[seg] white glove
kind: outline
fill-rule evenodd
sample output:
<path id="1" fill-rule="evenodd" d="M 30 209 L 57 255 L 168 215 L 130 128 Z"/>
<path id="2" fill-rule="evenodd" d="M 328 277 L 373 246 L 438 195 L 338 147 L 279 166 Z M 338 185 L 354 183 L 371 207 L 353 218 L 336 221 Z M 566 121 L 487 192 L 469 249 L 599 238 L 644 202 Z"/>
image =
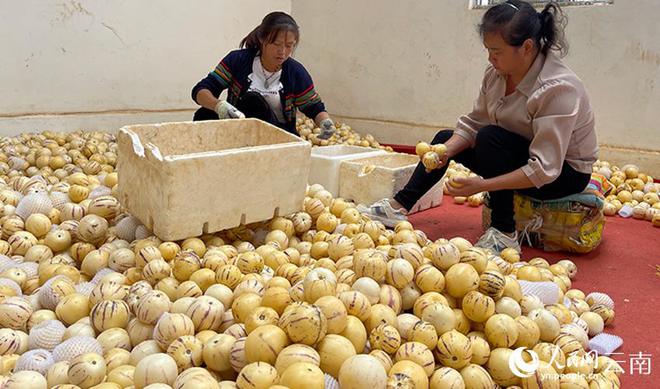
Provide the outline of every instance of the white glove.
<path id="1" fill-rule="evenodd" d="M 219 100 L 215 107 L 215 110 L 219 117 L 219 119 L 223 119 L 236 118 L 244 119 L 245 115 L 228 102 L 224 100 Z"/>
<path id="2" fill-rule="evenodd" d="M 335 133 L 336 129 L 335 125 L 331 119 L 327 118 L 322 121 L 320 127 L 320 133 L 318 136 L 319 139 L 323 139 L 324 140 L 328 139 Z"/>

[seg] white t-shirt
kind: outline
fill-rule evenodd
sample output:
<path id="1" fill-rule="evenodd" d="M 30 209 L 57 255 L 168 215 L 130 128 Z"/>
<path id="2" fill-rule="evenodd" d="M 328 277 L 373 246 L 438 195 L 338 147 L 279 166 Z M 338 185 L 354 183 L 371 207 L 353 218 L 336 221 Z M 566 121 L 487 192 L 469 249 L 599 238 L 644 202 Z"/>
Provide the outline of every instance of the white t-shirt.
<path id="1" fill-rule="evenodd" d="M 252 67 L 252 72 L 248 77 L 251 82 L 248 91 L 256 92 L 262 95 L 274 113 L 277 119 L 282 123 L 286 121 L 284 116 L 279 92 L 284 88 L 280 81 L 281 73 L 281 69 L 276 72 L 269 72 L 263 68 L 259 54 L 254 59 Z"/>

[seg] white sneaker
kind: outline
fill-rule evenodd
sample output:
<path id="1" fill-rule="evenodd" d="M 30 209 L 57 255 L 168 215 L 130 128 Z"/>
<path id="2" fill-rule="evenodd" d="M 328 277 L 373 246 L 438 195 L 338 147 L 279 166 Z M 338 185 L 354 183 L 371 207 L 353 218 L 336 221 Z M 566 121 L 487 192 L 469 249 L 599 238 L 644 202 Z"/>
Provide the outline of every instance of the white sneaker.
<path id="1" fill-rule="evenodd" d="M 358 211 L 368 216 L 373 220 L 382 222 L 386 226 L 392 228 L 399 222 L 408 220 L 405 211 L 395 209 L 390 205 L 389 199 L 385 198 L 378 201 L 369 206 L 361 204 L 357 206 Z"/>
<path id="2" fill-rule="evenodd" d="M 474 246 L 490 250 L 496 255 L 506 248 L 513 248 L 519 253 L 521 253 L 521 248 L 518 242 L 518 236 L 517 231 L 513 238 L 493 227 L 489 227 Z"/>

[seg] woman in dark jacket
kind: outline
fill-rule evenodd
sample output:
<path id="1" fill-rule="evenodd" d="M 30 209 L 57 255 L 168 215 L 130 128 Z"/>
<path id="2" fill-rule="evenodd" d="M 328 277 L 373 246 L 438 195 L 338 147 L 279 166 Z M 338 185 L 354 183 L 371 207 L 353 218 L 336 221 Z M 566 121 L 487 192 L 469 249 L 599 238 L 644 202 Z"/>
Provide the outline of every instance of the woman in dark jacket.
<path id="1" fill-rule="evenodd" d="M 323 102 L 316 91 L 311 77 L 303 65 L 291 57 L 300 37 L 298 25 L 292 17 L 282 12 L 272 12 L 265 17 L 260 25 L 241 41 L 239 50 L 230 51 L 208 76 L 196 84 L 192 91 L 192 99 L 201 106 L 196 112 L 193 120 L 207 120 L 250 117 L 259 118 L 296 135 L 296 108 L 314 120 L 321 130 L 319 138 L 327 139 L 335 132 L 335 125 L 326 111 Z M 219 100 L 219 94 L 228 88 L 227 100 Z"/>

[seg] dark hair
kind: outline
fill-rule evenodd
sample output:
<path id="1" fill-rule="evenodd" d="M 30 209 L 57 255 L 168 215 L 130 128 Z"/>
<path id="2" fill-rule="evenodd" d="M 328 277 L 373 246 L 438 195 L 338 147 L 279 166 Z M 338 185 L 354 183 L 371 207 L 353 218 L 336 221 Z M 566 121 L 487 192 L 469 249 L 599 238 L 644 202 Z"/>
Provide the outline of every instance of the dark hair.
<path id="1" fill-rule="evenodd" d="M 555 1 L 549 2 L 541 12 L 537 12 L 528 2 L 519 0 L 509 0 L 489 8 L 485 13 L 479 26 L 479 32 L 482 37 L 487 33 L 499 32 L 508 45 L 520 47 L 527 39 L 532 39 L 543 54 L 547 54 L 549 50 L 557 50 L 562 57 L 568 53 L 568 45 L 565 39 L 564 30 L 568 20 L 560 7 Z"/>
<path id="2" fill-rule="evenodd" d="M 299 28 L 294 19 L 289 15 L 283 12 L 276 12 L 278 11 L 270 13 L 263 18 L 262 22 L 245 37 L 240 42 L 240 48 L 249 48 L 260 49 L 263 42 L 264 43 L 273 43 L 276 39 L 280 31 L 292 32 L 296 38 L 296 42 L 298 42 L 300 37 Z"/>

